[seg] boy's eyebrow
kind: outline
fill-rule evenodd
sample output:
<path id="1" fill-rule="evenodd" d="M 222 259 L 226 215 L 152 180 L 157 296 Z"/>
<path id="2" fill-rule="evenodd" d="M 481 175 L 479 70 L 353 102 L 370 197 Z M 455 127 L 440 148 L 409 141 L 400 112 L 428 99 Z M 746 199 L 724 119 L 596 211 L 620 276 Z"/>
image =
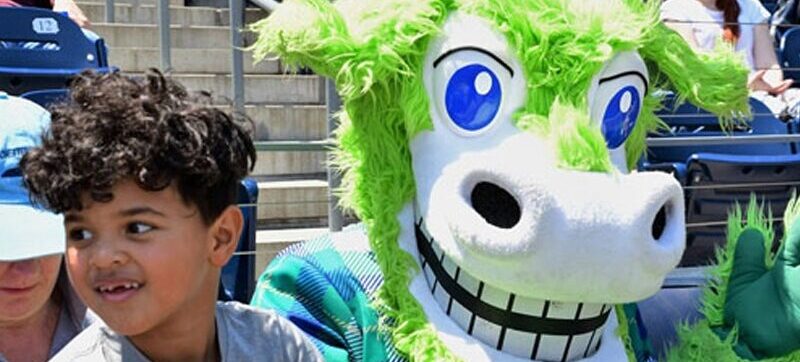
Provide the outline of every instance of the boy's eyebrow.
<path id="1" fill-rule="evenodd" d="M 128 209 L 123 210 L 118 213 L 121 216 L 133 216 L 143 214 L 153 214 L 164 217 L 167 215 L 150 207 L 146 206 L 142 206 L 140 207 L 135 207 Z"/>
<path id="2" fill-rule="evenodd" d="M 84 219 L 81 215 L 73 213 L 66 213 L 64 216 L 64 223 L 76 222 L 80 222 L 84 220 Z"/>

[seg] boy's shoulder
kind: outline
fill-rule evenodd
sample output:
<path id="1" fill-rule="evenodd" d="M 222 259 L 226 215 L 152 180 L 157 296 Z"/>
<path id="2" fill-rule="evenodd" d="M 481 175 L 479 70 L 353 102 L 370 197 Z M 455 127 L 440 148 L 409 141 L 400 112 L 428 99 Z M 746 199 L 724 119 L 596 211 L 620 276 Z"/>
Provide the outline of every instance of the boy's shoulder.
<path id="1" fill-rule="evenodd" d="M 221 354 L 224 360 L 252 360 L 261 357 L 267 357 L 272 361 L 321 361 L 321 357 L 312 342 L 304 336 L 302 332 L 290 322 L 272 311 L 249 306 L 238 302 L 218 302 L 216 309 L 217 336 Z"/>
<path id="2" fill-rule="evenodd" d="M 50 361 L 84 361 L 88 362 L 99 361 L 115 362 L 117 361 L 144 362 L 150 361 L 143 355 L 123 336 L 117 334 L 107 327 L 99 318 L 98 320 L 82 331 L 57 353 Z"/>
<path id="3" fill-rule="evenodd" d="M 218 341 L 223 360 L 252 360 L 264 357 L 272 361 L 321 361 L 321 357 L 312 343 L 291 323 L 273 312 L 249 306 L 236 302 L 218 302 L 216 310 Z M 102 322 L 97 322 L 84 330 L 51 359 L 51 361 L 108 361 L 145 362 L 149 360 L 134 347 L 125 337 L 115 333 Z"/>

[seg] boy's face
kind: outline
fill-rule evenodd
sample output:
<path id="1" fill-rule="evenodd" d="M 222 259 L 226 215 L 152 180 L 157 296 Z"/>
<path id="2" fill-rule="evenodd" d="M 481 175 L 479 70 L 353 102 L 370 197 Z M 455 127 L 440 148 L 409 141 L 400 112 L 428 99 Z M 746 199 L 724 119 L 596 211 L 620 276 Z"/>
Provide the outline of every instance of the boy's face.
<path id="1" fill-rule="evenodd" d="M 184 202 L 174 185 L 157 192 L 147 192 L 131 181 L 125 180 L 112 187 L 113 199 L 109 202 L 94 202 L 85 194 L 82 201 L 84 210 L 65 212 L 67 243 L 66 261 L 71 281 L 82 299 L 115 331 L 124 335 L 135 336 L 168 324 L 189 322 L 203 312 L 202 308 L 215 300 L 219 269 L 231 254 L 220 255 L 218 220 L 211 225 L 205 225 L 197 208 Z"/>

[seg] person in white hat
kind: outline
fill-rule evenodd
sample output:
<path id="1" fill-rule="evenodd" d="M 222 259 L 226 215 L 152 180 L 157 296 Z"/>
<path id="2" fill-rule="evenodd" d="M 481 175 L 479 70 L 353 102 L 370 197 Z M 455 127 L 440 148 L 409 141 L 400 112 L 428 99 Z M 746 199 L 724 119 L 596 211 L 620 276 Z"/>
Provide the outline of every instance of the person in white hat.
<path id="1" fill-rule="evenodd" d="M 50 114 L 35 103 L 0 92 L 0 362 L 29 361 L 45 361 L 51 357 L 94 320 L 93 314 L 89 312 L 70 287 L 62 262 L 65 245 L 63 217 L 32 206 L 29 195 L 23 185 L 22 176 L 18 164 L 23 154 L 29 149 L 39 145 L 41 133 L 48 127 Z"/>

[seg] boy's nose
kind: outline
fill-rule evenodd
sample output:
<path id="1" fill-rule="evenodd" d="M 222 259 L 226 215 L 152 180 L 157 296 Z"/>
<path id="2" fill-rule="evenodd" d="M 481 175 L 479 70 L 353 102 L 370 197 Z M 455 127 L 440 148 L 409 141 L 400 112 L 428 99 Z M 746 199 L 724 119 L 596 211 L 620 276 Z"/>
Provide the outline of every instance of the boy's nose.
<path id="1" fill-rule="evenodd" d="M 102 242 L 98 242 L 91 256 L 91 261 L 92 265 L 98 268 L 108 268 L 126 263 L 128 259 L 128 254 L 123 250 L 114 245 L 113 241 L 104 241 Z"/>

